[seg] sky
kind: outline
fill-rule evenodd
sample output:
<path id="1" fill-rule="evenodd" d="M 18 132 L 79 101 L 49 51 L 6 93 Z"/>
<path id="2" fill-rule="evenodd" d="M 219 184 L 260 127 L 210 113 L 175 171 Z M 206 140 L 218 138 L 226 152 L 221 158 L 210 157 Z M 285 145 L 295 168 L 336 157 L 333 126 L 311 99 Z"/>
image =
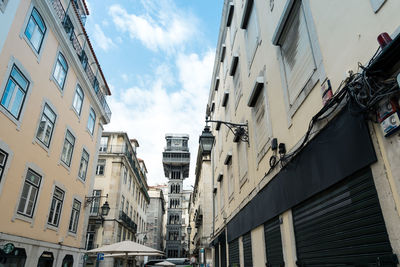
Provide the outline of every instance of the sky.
<path id="1" fill-rule="evenodd" d="M 112 94 L 107 100 L 112 112 L 111 123 L 105 126 L 105 131 L 120 131 L 127 132 L 129 137 L 137 139 L 140 146 L 137 151 L 137 156 L 145 161 L 148 172 L 147 176 L 149 185 L 166 183 L 162 165 L 162 153 L 166 144 L 165 133 L 182 133 L 189 134 L 189 148 L 191 153 L 190 174 L 183 184 L 186 189 L 195 183 L 194 173 L 198 147 L 198 139 L 205 125 L 205 113 L 209 92 L 222 10 L 223 0 L 86 0 L 90 14 L 87 19 L 86 28 Z"/>

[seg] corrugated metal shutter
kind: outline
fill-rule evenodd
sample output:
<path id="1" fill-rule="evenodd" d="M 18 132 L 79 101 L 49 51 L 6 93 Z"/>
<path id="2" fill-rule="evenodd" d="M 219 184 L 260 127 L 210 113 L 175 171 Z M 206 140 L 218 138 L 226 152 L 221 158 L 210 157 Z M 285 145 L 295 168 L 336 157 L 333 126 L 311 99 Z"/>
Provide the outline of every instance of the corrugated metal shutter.
<path id="1" fill-rule="evenodd" d="M 298 262 L 298 266 L 396 266 L 397 258 L 392 252 L 373 179 L 369 168 L 361 171 L 349 178 L 303 203 L 293 209 L 293 215 Z"/>
<path id="2" fill-rule="evenodd" d="M 251 234 L 250 232 L 242 236 L 243 250 L 244 266 L 247 267 L 251 267 L 253 266 L 252 257 L 252 247 Z"/>
<path id="3" fill-rule="evenodd" d="M 226 247 L 225 238 L 224 240 L 221 244 L 221 267 L 227 267 L 226 251 Z"/>
<path id="4" fill-rule="evenodd" d="M 215 267 L 219 267 L 219 245 L 217 245 L 216 247 L 215 245 L 215 249 L 214 252 L 215 250 L 214 261 L 214 265 Z"/>
<path id="5" fill-rule="evenodd" d="M 238 267 L 240 266 L 239 249 L 239 244 L 238 239 L 235 239 L 235 240 L 229 243 L 229 266 L 232 267 Z"/>
<path id="6" fill-rule="evenodd" d="M 267 265 L 265 266 L 272 267 L 280 267 L 284 266 L 284 262 L 282 244 L 280 226 L 279 218 L 277 217 L 264 224 L 265 247 L 266 249 Z"/>

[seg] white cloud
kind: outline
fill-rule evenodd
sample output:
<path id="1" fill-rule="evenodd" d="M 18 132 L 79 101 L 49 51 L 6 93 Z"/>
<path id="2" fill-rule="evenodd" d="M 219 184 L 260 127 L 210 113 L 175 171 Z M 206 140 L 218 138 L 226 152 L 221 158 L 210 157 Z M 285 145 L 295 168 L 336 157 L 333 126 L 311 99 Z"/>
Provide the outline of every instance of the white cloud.
<path id="1" fill-rule="evenodd" d="M 164 176 L 162 165 L 162 154 L 165 144 L 165 133 L 186 133 L 190 135 L 189 143 L 191 155 L 190 175 L 187 182 L 194 184 L 194 173 L 198 144 L 198 138 L 204 126 L 205 107 L 208 96 L 214 56 L 214 52 L 209 51 L 203 55 L 178 53 L 175 66 L 161 65 L 155 70 L 151 78 L 147 77 L 144 83 L 126 90 L 110 99 L 110 105 L 113 112 L 113 116 L 110 125 L 106 125 L 106 131 L 126 131 L 130 138 L 136 138 L 139 143 L 138 156 L 145 160 L 149 172 L 148 179 L 148 184 L 154 184 L 167 182 Z M 177 67 L 179 76 L 175 78 L 171 71 L 171 67 Z M 167 91 L 167 87 L 174 84 L 179 90 L 172 92 Z"/>
<path id="2" fill-rule="evenodd" d="M 98 24 L 95 24 L 95 28 L 93 34 L 94 44 L 100 48 L 105 51 L 107 51 L 111 48 L 116 46 L 115 45 L 111 38 L 107 37 L 101 28 Z"/>
<path id="3" fill-rule="evenodd" d="M 137 39 L 142 42 L 144 46 L 153 51 L 163 50 L 169 53 L 174 52 L 181 45 L 192 39 L 196 35 L 197 23 L 197 19 L 189 14 L 186 14 L 175 6 L 171 0 L 163 0 L 157 1 L 157 9 L 154 7 L 155 1 L 146 0 L 141 2 L 146 11 L 145 14 L 139 15 L 127 13 L 129 12 L 119 5 L 113 5 L 108 9 L 116 28 L 123 32 L 127 32 L 132 39 Z"/>

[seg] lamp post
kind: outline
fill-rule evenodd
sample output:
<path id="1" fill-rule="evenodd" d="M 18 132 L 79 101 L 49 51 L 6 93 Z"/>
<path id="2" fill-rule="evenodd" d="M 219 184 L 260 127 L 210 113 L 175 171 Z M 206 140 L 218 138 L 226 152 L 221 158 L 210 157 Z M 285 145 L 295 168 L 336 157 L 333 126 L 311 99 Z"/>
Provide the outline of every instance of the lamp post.
<path id="1" fill-rule="evenodd" d="M 202 133 L 202 134 L 199 138 L 199 142 L 201 147 L 202 153 L 203 155 L 207 155 L 210 154 L 214 143 L 214 139 L 215 139 L 210 130 L 210 127 L 206 125 Z"/>
<path id="2" fill-rule="evenodd" d="M 190 225 L 187 227 L 188 239 L 188 253 L 190 257 L 190 237 L 191 231 L 192 229 Z"/>
<path id="3" fill-rule="evenodd" d="M 234 142 L 236 143 L 240 141 L 242 142 L 246 142 L 249 144 L 248 124 L 247 122 L 245 123 L 234 123 L 225 121 L 217 120 L 210 120 L 206 119 L 206 123 L 210 122 L 217 123 L 217 126 L 221 124 L 223 124 L 229 128 L 234 135 L 233 143 Z"/>

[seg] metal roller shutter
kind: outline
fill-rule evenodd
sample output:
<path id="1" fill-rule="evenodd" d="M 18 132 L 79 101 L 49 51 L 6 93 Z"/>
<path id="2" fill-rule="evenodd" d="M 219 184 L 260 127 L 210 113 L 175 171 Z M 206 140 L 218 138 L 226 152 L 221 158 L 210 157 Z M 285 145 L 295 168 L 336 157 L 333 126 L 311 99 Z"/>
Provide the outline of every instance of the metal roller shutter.
<path id="1" fill-rule="evenodd" d="M 371 171 L 367 168 L 327 190 L 306 201 L 293 209 L 293 217 L 298 261 L 297 266 L 396 266 L 397 258 L 392 252 L 373 179 Z"/>
<path id="2" fill-rule="evenodd" d="M 267 261 L 266 267 L 280 267 L 284 266 L 283 252 L 282 245 L 280 226 L 279 218 L 277 217 L 264 224 L 264 229 L 265 245 Z"/>
<path id="3" fill-rule="evenodd" d="M 214 260 L 214 265 L 215 267 L 219 267 L 219 245 L 216 245 L 214 251 L 215 251 Z"/>
<path id="4" fill-rule="evenodd" d="M 235 240 L 229 243 L 229 266 L 232 267 L 238 267 L 240 266 L 239 249 L 239 244 L 238 239 L 235 239 Z"/>
<path id="5" fill-rule="evenodd" d="M 226 246 L 225 239 L 221 244 L 220 242 L 221 246 L 221 267 L 225 267 L 227 266 L 226 251 Z"/>
<path id="6" fill-rule="evenodd" d="M 247 267 L 251 267 L 253 266 L 252 257 L 252 249 L 251 238 L 251 234 L 250 232 L 242 236 L 243 250 L 244 266 Z"/>

